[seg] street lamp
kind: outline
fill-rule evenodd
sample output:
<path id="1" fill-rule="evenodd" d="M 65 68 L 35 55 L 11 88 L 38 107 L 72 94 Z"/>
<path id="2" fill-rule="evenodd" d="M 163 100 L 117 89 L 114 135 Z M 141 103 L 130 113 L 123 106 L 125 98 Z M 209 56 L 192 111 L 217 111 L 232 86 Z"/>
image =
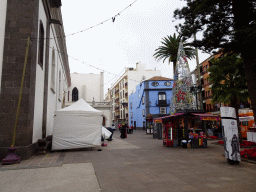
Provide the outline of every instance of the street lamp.
<path id="1" fill-rule="evenodd" d="M 200 84 L 198 87 L 195 83 L 194 85 L 190 87 L 190 92 L 196 95 L 196 110 L 198 110 L 198 105 L 197 101 L 199 100 L 197 98 L 198 90 L 200 94 L 201 88 Z"/>

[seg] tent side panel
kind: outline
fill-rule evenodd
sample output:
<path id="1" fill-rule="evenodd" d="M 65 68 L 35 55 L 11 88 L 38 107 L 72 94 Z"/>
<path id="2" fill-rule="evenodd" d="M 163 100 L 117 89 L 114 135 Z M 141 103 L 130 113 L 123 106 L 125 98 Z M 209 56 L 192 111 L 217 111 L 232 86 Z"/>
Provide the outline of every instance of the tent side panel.
<path id="1" fill-rule="evenodd" d="M 55 150 L 65 149 L 80 148 L 89 147 L 100 146 L 101 142 L 102 119 L 102 116 L 97 115 L 86 117 L 88 116 L 77 115 L 79 116 L 68 116 L 56 115 L 54 121 L 53 136 L 52 149 Z"/>

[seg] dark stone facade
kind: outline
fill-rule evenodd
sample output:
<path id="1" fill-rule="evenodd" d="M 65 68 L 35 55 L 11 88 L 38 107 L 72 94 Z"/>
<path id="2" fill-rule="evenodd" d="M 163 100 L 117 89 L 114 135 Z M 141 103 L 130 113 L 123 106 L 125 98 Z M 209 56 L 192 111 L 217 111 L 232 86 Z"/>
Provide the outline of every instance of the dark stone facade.
<path id="1" fill-rule="evenodd" d="M 17 148 L 17 154 L 21 156 L 25 160 L 35 153 L 36 148 L 36 144 L 32 144 L 33 128 L 35 85 L 37 49 L 37 40 L 32 40 L 38 36 L 38 18 L 39 0 L 7 0 L 7 9 L 6 22 L 4 46 L 3 60 L 2 77 L 1 83 L 0 108 L 0 159 L 3 159 L 7 154 L 7 149 L 12 145 L 13 132 L 15 124 L 16 114 L 18 104 L 21 81 L 25 57 L 27 39 L 30 35 L 32 39 L 30 43 L 26 70 L 23 90 L 20 110 L 17 127 L 17 132 L 15 145 Z"/>

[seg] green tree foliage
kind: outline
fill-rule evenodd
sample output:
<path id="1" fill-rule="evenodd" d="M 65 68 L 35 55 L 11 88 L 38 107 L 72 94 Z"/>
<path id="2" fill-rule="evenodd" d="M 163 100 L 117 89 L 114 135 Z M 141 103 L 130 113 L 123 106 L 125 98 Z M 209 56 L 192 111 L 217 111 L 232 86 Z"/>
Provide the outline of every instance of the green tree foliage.
<path id="1" fill-rule="evenodd" d="M 187 6 L 180 9 L 175 10 L 174 15 L 175 19 L 185 19 L 184 23 L 177 26 L 176 27 L 180 35 L 186 38 L 189 38 L 199 31 L 203 32 L 203 38 L 192 43 L 193 45 L 198 47 L 202 50 L 209 53 L 222 49 L 223 54 L 233 52 L 241 55 L 243 61 L 248 88 L 255 119 L 256 119 L 256 85 L 255 81 L 256 71 L 256 64 L 255 49 L 253 48 L 256 44 L 256 0 L 187 0 Z"/>
<path id="2" fill-rule="evenodd" d="M 234 107 L 236 111 L 237 121 L 239 121 L 238 117 L 239 101 L 246 101 L 249 97 L 247 84 L 246 83 L 245 72 L 243 63 L 243 59 L 236 54 L 231 54 L 227 55 L 223 55 L 221 58 L 213 59 L 210 61 L 213 65 L 207 71 L 210 72 L 208 79 L 212 84 L 211 91 L 212 89 L 212 103 L 217 102 L 227 104 L 231 104 L 231 107 Z M 241 142 L 241 131 L 239 126 L 240 142 Z"/>
<path id="3" fill-rule="evenodd" d="M 157 48 L 155 54 L 153 55 L 157 61 L 159 61 L 163 59 L 163 63 L 167 58 L 169 63 L 172 62 L 173 64 L 173 72 L 175 71 L 177 59 L 179 44 L 182 40 L 185 53 L 188 59 L 191 59 L 195 57 L 195 50 L 191 47 L 187 46 L 189 45 L 183 41 L 180 35 L 177 36 L 177 38 L 175 32 L 173 36 L 170 35 L 162 39 L 164 40 L 160 42 L 163 44 L 163 45 Z"/>
<path id="4" fill-rule="evenodd" d="M 238 100 L 245 101 L 247 100 L 249 96 L 248 92 L 248 88 L 246 84 L 245 71 L 243 66 L 243 62 L 242 58 L 239 58 L 237 54 L 234 54 L 230 55 L 224 55 L 223 57 L 211 60 L 212 65 L 208 70 L 208 72 L 210 72 L 208 79 L 212 84 L 212 85 L 211 89 L 213 94 L 212 97 L 212 103 L 219 102 L 226 104 L 234 104 L 232 102 L 234 99 L 235 105 L 236 108 L 239 103 L 237 102 Z"/>

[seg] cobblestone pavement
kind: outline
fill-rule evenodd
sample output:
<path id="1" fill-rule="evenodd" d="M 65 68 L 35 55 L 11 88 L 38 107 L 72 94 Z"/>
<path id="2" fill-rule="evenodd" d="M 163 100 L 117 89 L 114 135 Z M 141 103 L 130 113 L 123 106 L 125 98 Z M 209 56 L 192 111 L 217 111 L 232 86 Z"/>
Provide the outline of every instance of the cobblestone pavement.
<path id="1" fill-rule="evenodd" d="M 17 169 L 33 169 L 43 167 L 62 167 L 70 164 L 80 166 L 78 165 L 90 164 L 93 166 L 101 191 L 106 192 L 150 192 L 159 191 L 163 192 L 176 191 L 202 191 L 213 192 L 230 191 L 234 192 L 239 191 L 256 191 L 256 164 L 250 163 L 242 160 L 239 165 L 229 165 L 223 155 L 224 151 L 223 146 L 213 144 L 217 141 L 208 140 L 208 148 L 193 148 L 189 149 L 180 147 L 164 147 L 161 140 L 153 139 L 153 135 L 147 135 L 143 130 L 135 130 L 133 134 L 128 134 L 127 139 L 120 139 L 118 131 L 114 133 L 113 141 L 108 142 L 108 146 L 102 147 L 102 151 L 98 151 L 97 148 L 78 150 L 53 152 L 41 155 L 36 155 L 31 158 L 16 165 L 1 166 L 0 170 Z"/>

